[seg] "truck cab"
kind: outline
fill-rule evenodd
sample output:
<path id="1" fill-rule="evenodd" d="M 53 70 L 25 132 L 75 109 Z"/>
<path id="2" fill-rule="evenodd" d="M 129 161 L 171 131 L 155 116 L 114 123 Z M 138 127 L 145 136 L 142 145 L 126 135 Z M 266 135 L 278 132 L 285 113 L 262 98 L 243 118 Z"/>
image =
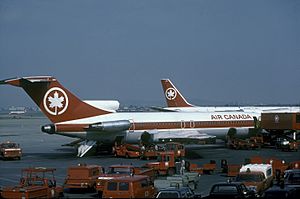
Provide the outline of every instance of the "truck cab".
<path id="1" fill-rule="evenodd" d="M 158 156 L 157 162 L 155 162 L 147 163 L 146 166 L 150 168 L 153 168 L 158 174 L 163 175 L 174 175 L 176 171 L 176 166 L 175 155 L 173 151 L 168 151 L 164 152 L 160 152 Z M 180 165 L 180 162 L 179 163 Z"/>
<path id="2" fill-rule="evenodd" d="M 174 153 L 175 158 L 178 158 L 185 157 L 185 148 L 183 144 L 175 142 L 169 142 L 165 144 L 165 150 L 168 151 L 173 151 Z"/>
<path id="3" fill-rule="evenodd" d="M 106 181 L 105 183 L 102 197 L 105 198 L 153 198 L 156 193 L 156 191 L 151 181 L 148 176 L 140 175 L 131 175 L 129 176 L 124 176 L 116 177 Z"/>
<path id="4" fill-rule="evenodd" d="M 8 142 L 1 143 L 0 146 L 0 155 L 4 160 L 7 159 L 16 159 L 20 160 L 22 155 L 22 151 L 19 145 L 19 144 L 13 142 L 7 141 Z"/>

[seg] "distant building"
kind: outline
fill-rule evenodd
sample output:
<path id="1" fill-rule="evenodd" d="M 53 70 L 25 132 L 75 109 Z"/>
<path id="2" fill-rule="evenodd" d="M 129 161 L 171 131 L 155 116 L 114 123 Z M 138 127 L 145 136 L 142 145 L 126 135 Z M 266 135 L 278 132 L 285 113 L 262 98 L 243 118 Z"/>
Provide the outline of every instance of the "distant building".
<path id="1" fill-rule="evenodd" d="M 25 114 L 26 112 L 26 108 L 24 107 L 15 107 L 13 106 L 9 108 L 9 113 L 10 115 L 14 115 Z"/>

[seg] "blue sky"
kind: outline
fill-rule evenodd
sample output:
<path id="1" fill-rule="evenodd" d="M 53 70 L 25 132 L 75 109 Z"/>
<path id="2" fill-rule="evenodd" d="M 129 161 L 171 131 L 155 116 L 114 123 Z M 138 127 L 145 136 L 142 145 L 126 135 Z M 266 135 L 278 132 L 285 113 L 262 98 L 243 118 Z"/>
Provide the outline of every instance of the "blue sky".
<path id="1" fill-rule="evenodd" d="M 36 75 L 53 75 L 66 87 L 82 99 L 117 99 L 123 104 L 165 105 L 160 82 L 160 78 L 170 78 L 192 104 L 210 103 L 223 104 L 233 103 L 238 104 L 277 104 L 300 103 L 300 0 L 268 0 L 156 0 L 152 1 L 138 0 L 110 0 L 106 1 L 96 0 L 81 1 L 77 0 L 0 0 L 0 79 Z M 35 106 L 28 96 L 20 89 L 8 86 L 0 86 L 0 107 L 15 105 Z"/>

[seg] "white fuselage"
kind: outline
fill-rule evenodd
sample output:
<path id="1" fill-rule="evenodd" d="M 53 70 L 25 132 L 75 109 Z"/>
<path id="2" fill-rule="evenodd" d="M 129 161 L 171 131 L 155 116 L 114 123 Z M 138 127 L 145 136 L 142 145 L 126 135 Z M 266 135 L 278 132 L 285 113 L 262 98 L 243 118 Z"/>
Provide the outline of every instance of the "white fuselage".
<path id="1" fill-rule="evenodd" d="M 262 113 L 281 112 L 300 112 L 300 106 L 277 106 L 279 107 L 273 106 L 238 106 L 234 107 L 228 106 L 206 106 L 201 107 L 199 106 L 196 106 L 192 107 L 168 107 L 164 108 L 164 109 L 172 111 L 183 112 L 227 112 L 234 111 L 253 112 Z"/>
<path id="2" fill-rule="evenodd" d="M 127 133 L 140 133 L 146 131 L 158 137 L 162 137 L 171 138 L 173 134 L 174 137 L 199 138 L 205 134 L 211 136 L 225 137 L 229 129 L 232 128 L 238 129 L 240 133 L 244 134 L 248 133 L 248 129 L 254 126 L 254 117 L 260 119 L 260 114 L 249 112 L 234 112 L 229 112 L 157 112 L 143 112 L 113 113 L 92 117 L 69 121 L 58 123 L 56 124 L 59 134 L 72 137 L 79 134 L 80 129 L 68 132 L 60 130 L 59 126 L 76 125 L 87 125 L 102 122 L 110 122 L 126 120 L 130 121 L 131 125 L 130 129 L 125 132 Z M 98 135 L 103 135 L 110 136 L 115 133 L 101 133 Z M 88 130 L 86 133 L 89 134 Z"/>

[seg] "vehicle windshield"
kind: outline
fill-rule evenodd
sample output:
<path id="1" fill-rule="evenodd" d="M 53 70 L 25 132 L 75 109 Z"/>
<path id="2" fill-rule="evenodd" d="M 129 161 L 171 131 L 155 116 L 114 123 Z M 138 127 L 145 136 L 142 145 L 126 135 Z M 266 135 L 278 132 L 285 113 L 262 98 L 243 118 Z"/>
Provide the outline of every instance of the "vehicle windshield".
<path id="1" fill-rule="evenodd" d="M 120 168 L 122 167 L 118 168 L 112 167 L 110 168 L 109 169 L 108 174 L 130 174 L 131 172 L 131 168 Z"/>
<path id="2" fill-rule="evenodd" d="M 18 148 L 17 145 L 18 144 L 12 143 L 5 143 L 1 144 L 1 147 L 4 148 Z"/>
<path id="3" fill-rule="evenodd" d="M 256 174 L 241 174 L 243 175 L 238 175 L 236 179 L 237 182 L 259 182 L 263 181 L 263 179 L 262 175 Z"/>
<path id="4" fill-rule="evenodd" d="M 286 180 L 287 184 L 300 184 L 300 172 L 296 173 L 292 173 L 288 175 Z"/>

